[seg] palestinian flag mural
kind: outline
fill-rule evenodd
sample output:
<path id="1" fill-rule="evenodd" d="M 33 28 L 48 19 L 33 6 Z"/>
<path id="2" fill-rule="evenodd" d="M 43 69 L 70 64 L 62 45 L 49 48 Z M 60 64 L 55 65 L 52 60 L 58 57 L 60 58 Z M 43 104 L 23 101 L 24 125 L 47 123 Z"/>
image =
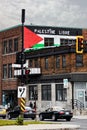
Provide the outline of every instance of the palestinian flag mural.
<path id="1" fill-rule="evenodd" d="M 80 36 L 82 33 L 82 29 L 65 28 L 56 27 L 38 26 L 25 26 L 24 29 L 24 49 L 27 50 L 32 50 L 44 48 L 51 47 L 56 47 L 60 46 L 62 40 L 66 40 L 68 39 L 72 41 L 72 39 L 76 39 L 77 31 Z"/>
<path id="2" fill-rule="evenodd" d="M 47 38 L 53 38 L 54 40 L 54 42 L 52 46 L 58 46 L 61 44 L 58 43 L 59 39 L 58 41 L 58 36 L 56 35 L 43 34 L 39 34 L 30 29 L 26 27 L 24 27 L 24 49 L 27 50 L 36 49 L 40 49 L 46 47 L 48 47 L 44 45 L 44 39 Z"/>

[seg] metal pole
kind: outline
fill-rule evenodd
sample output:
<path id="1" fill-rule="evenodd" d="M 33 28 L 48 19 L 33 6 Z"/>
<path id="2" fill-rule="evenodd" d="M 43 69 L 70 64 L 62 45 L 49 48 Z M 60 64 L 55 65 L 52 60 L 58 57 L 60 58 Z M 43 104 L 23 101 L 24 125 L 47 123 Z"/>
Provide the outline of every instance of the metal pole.
<path id="1" fill-rule="evenodd" d="M 74 109 L 74 85 L 72 81 L 72 109 Z"/>
<path id="2" fill-rule="evenodd" d="M 22 50 L 21 50 L 21 86 L 23 86 L 24 85 L 23 75 L 25 74 L 23 73 L 24 70 L 23 70 L 23 64 L 24 64 L 24 61 L 25 59 L 24 59 L 25 57 L 24 57 L 24 22 L 25 22 L 25 9 L 22 9 L 21 23 L 22 22 Z M 20 103 L 22 103 L 20 104 L 20 108 L 21 108 L 21 117 L 23 117 L 23 109 L 24 109 L 24 104 L 26 104 L 24 103 L 25 100 L 23 98 L 20 98 Z M 24 103 L 24 104 L 23 103 Z M 22 105 L 21 104 L 22 104 Z M 23 109 L 22 108 L 23 108 Z"/>
<path id="3" fill-rule="evenodd" d="M 21 59 L 21 85 L 25 84 L 24 83 L 23 80 L 24 82 L 23 77 L 23 61 L 25 60 L 24 57 L 24 28 L 25 16 L 25 9 L 22 9 L 22 19 L 21 17 L 22 25 L 22 46 Z"/>

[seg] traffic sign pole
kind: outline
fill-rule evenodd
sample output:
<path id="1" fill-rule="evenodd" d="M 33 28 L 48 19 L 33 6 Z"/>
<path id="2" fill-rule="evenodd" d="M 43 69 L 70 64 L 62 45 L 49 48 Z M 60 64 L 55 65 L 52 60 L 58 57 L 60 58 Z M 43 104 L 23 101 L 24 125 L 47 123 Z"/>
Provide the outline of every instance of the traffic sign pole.
<path id="1" fill-rule="evenodd" d="M 25 9 L 22 9 L 22 15 L 21 19 L 22 25 L 22 46 L 21 59 L 22 63 L 21 61 L 21 85 L 23 88 L 24 83 L 23 76 L 23 65 L 25 60 L 24 51 L 24 29 L 25 15 Z M 25 100 L 22 100 L 22 98 L 20 98 L 20 105 L 21 111 L 21 115 L 23 115 L 23 113 L 22 113 L 25 108 L 24 105 L 25 107 Z M 24 91 L 23 89 L 22 93 L 23 91 Z M 23 93 L 22 94 L 23 97 Z"/>
<path id="2" fill-rule="evenodd" d="M 21 103 L 20 104 L 21 111 L 24 112 L 25 108 L 25 98 L 20 98 Z"/>
<path id="3" fill-rule="evenodd" d="M 24 57 L 25 59 L 24 52 L 24 28 L 25 16 L 25 9 L 22 9 L 22 20 L 21 18 L 22 24 L 22 54 L 21 58 L 23 58 L 20 60 L 24 61 L 25 60 Z M 25 84 L 24 83 L 23 80 L 24 82 L 23 77 L 23 62 L 21 62 L 21 73 L 22 71 L 21 76 L 21 85 Z"/>

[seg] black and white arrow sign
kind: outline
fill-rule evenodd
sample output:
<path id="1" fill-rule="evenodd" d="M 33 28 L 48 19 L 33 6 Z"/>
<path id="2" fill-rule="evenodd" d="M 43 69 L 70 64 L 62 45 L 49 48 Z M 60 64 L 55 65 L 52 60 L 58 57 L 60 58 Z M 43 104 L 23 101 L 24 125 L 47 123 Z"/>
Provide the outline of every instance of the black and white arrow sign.
<path id="1" fill-rule="evenodd" d="M 18 89 L 18 98 L 26 98 L 26 86 L 19 86 Z"/>

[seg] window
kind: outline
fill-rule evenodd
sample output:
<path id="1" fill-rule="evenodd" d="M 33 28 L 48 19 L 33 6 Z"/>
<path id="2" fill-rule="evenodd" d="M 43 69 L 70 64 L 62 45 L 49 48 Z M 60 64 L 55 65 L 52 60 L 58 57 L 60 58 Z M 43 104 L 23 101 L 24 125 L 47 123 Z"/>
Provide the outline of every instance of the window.
<path id="1" fill-rule="evenodd" d="M 12 64 L 8 64 L 8 78 L 12 78 Z"/>
<path id="2" fill-rule="evenodd" d="M 37 67 L 38 67 L 38 59 L 34 59 L 34 66 Z"/>
<path id="3" fill-rule="evenodd" d="M 76 66 L 79 67 L 83 66 L 83 55 L 81 54 L 77 54 L 76 57 Z"/>
<path id="4" fill-rule="evenodd" d="M 66 88 L 63 88 L 63 84 L 56 84 L 56 101 L 66 101 L 67 99 L 67 92 Z"/>
<path id="5" fill-rule="evenodd" d="M 33 86 L 29 86 L 29 100 L 35 100 L 36 99 L 37 100 L 38 99 L 38 95 L 37 86 L 35 85 L 36 86 L 31 85 Z"/>
<path id="6" fill-rule="evenodd" d="M 11 53 L 12 51 L 12 39 L 10 39 L 8 43 L 8 52 Z"/>
<path id="7" fill-rule="evenodd" d="M 45 58 L 45 69 L 48 69 L 48 58 Z"/>
<path id="8" fill-rule="evenodd" d="M 74 39 L 60 39 L 60 45 L 62 46 L 69 45 L 73 45 L 71 44 L 75 45 L 76 44 L 76 40 Z"/>
<path id="9" fill-rule="evenodd" d="M 64 54 L 62 57 L 62 67 L 66 67 L 66 58 Z"/>
<path id="10" fill-rule="evenodd" d="M 14 51 L 14 52 L 18 51 L 18 38 L 14 38 L 14 39 L 10 39 L 4 40 L 3 45 L 3 54 L 12 53 Z M 14 42 L 12 41 L 14 40 Z M 14 44 L 14 45 L 13 46 L 13 44 Z M 13 48 L 14 46 L 14 49 Z"/>
<path id="11" fill-rule="evenodd" d="M 54 44 L 54 38 L 44 38 L 44 46 L 53 46 Z"/>
<path id="12" fill-rule="evenodd" d="M 50 102 L 51 98 L 51 85 L 42 85 L 42 89 L 41 87 L 42 93 L 42 100 L 49 100 Z"/>
<path id="13" fill-rule="evenodd" d="M 33 67 L 33 60 L 31 58 L 29 61 L 29 67 Z"/>
<path id="14" fill-rule="evenodd" d="M 7 77 L 7 65 L 3 65 L 3 78 L 6 79 Z"/>
<path id="15" fill-rule="evenodd" d="M 15 38 L 14 41 L 14 52 L 18 51 L 18 38 Z"/>
<path id="16" fill-rule="evenodd" d="M 7 40 L 5 40 L 3 44 L 3 53 L 6 54 L 7 52 Z"/>
<path id="17" fill-rule="evenodd" d="M 56 56 L 56 68 L 59 68 L 60 66 L 60 56 Z"/>

